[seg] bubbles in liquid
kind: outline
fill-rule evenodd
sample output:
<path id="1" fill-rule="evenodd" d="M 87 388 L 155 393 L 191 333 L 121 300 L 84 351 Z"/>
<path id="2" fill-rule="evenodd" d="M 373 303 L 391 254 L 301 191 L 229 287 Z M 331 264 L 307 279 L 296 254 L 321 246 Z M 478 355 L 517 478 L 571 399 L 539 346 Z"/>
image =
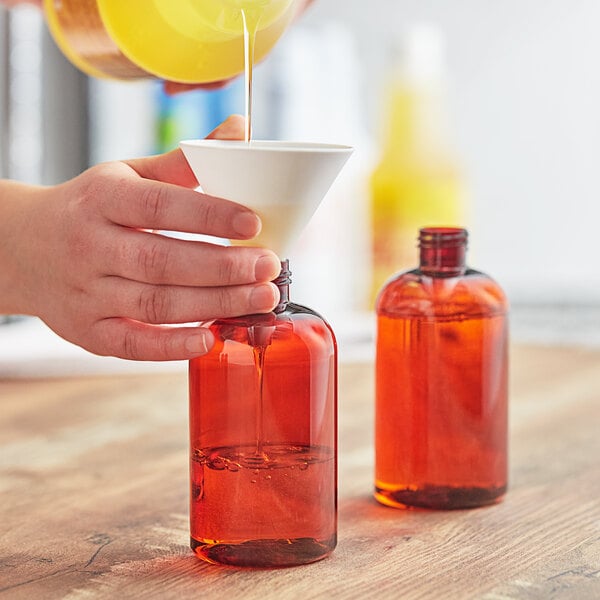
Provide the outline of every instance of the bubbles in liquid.
<path id="1" fill-rule="evenodd" d="M 212 461 L 211 462 L 211 468 L 215 469 L 216 470 L 224 470 L 227 466 L 225 461 L 219 457 L 217 457 Z"/>
<path id="2" fill-rule="evenodd" d="M 306 471 L 310 465 L 331 459 L 333 455 L 332 449 L 315 446 L 276 444 L 264 446 L 264 450 L 260 455 L 256 455 L 256 446 L 252 445 L 245 446 L 212 448 L 204 450 L 195 450 L 193 454 L 193 460 L 212 470 L 235 472 L 246 469 L 251 470 L 254 476 L 259 475 L 261 471 L 277 469 L 288 470 L 295 470 L 297 466 L 300 471 Z M 270 478 L 269 474 L 264 478 Z"/>
<path id="3" fill-rule="evenodd" d="M 194 501 L 198 501 L 202 499 L 203 493 L 203 485 L 199 485 L 193 484 L 192 487 L 191 492 L 192 498 Z"/>

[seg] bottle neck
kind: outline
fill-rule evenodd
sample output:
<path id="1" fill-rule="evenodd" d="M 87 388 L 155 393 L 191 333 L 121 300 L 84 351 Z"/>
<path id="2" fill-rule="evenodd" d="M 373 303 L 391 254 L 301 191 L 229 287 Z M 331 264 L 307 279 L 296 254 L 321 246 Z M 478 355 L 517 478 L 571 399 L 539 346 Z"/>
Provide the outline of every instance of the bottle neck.
<path id="1" fill-rule="evenodd" d="M 420 263 L 419 268 L 421 272 L 432 277 L 445 277 L 458 276 L 464 274 L 466 270 L 466 253 L 468 234 L 466 229 L 460 228 L 431 227 L 421 229 L 419 233 Z"/>
<path id="2" fill-rule="evenodd" d="M 289 266 L 289 259 L 284 259 L 281 263 L 281 270 L 279 276 L 272 282 L 278 287 L 280 294 L 280 301 L 273 311 L 278 314 L 282 312 L 286 309 L 289 302 L 289 289 L 291 281 L 291 272 Z"/>

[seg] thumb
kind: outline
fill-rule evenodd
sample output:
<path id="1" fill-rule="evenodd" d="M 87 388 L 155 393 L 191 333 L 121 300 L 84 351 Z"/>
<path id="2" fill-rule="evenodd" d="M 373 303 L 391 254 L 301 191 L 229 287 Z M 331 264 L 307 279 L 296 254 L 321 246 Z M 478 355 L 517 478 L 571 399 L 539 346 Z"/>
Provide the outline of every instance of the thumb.
<path id="1" fill-rule="evenodd" d="M 174 184 L 190 188 L 196 188 L 198 183 L 180 148 L 167 153 L 138 159 L 122 161 L 136 172 L 140 177 L 157 181 Z"/>
<path id="2" fill-rule="evenodd" d="M 198 182 L 188 164 L 181 150 L 177 149 L 168 153 L 144 158 L 123 161 L 130 167 L 142 178 L 174 184 L 190 188 L 198 187 Z M 233 140 L 243 140 L 245 132 L 245 119 L 240 115 L 231 115 L 208 135 L 206 139 Z"/>
<path id="3" fill-rule="evenodd" d="M 243 140 L 245 133 L 245 120 L 243 116 L 234 114 L 230 116 L 209 134 L 206 139 L 231 140 Z"/>

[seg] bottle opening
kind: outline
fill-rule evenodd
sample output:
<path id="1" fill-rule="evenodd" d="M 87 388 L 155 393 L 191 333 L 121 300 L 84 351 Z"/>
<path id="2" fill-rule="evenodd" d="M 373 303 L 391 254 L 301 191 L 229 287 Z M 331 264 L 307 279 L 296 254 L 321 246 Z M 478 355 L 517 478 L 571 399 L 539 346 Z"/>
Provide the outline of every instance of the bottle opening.
<path id="1" fill-rule="evenodd" d="M 465 263 L 468 234 L 467 229 L 455 227 L 428 227 L 420 229 L 419 234 L 420 260 L 420 270 L 428 275 L 441 277 L 455 276 L 464 273 L 466 267 Z"/>
<path id="2" fill-rule="evenodd" d="M 419 244 L 422 248 L 423 244 L 430 245 L 467 245 L 468 235 L 467 229 L 455 227 L 426 227 L 419 230 Z"/>

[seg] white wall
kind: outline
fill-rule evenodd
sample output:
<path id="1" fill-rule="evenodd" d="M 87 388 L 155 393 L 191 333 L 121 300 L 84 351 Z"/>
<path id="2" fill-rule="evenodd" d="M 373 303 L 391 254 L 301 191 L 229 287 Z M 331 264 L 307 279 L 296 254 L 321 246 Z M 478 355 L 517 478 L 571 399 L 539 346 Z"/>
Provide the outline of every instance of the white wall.
<path id="1" fill-rule="evenodd" d="M 600 153 L 600 3 L 596 0 L 501 0 L 317 0 L 304 21 L 307 25 L 332 20 L 348 25 L 356 36 L 365 78 L 363 105 L 366 124 L 373 134 L 377 130 L 379 94 L 385 54 L 384 41 L 394 30 L 412 22 L 436 22 L 446 34 L 450 81 L 450 104 L 455 142 L 464 163 L 474 211 L 470 225 L 473 265 L 494 275 L 506 288 L 514 302 L 563 302 L 592 303 L 600 300 L 600 269 L 596 262 L 600 204 L 599 193 Z"/>

